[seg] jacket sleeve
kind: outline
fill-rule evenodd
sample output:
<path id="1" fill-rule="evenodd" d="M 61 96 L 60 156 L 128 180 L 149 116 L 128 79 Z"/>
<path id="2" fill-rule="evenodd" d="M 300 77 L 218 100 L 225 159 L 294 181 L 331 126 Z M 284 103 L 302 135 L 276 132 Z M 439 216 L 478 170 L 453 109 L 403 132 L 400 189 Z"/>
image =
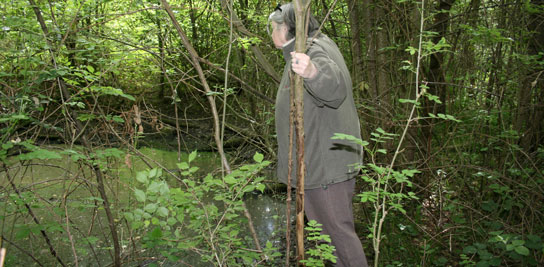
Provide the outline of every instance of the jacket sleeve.
<path id="1" fill-rule="evenodd" d="M 317 46 L 309 54 L 312 62 L 318 70 L 317 75 L 313 78 L 303 80 L 305 81 L 306 89 L 311 96 L 324 105 L 336 109 L 342 104 L 347 95 L 347 88 L 345 76 L 346 74 L 342 72 L 338 65 L 331 59 L 321 47 Z"/>

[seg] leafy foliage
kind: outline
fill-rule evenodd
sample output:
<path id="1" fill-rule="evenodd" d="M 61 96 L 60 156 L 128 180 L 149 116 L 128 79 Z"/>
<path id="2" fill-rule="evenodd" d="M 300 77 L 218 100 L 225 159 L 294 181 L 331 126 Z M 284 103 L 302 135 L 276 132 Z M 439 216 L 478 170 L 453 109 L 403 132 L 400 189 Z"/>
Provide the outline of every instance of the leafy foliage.
<path id="1" fill-rule="evenodd" d="M 194 176 L 198 168 L 190 165 L 197 155 L 195 150 L 189 156 L 187 161 L 178 163 L 179 170 L 184 178 L 182 182 L 187 188 L 171 188 L 163 178 L 163 173 L 161 169 L 152 169 L 136 173 L 135 179 L 142 185 L 134 189 L 134 195 L 139 204 L 134 210 L 125 212 L 124 217 L 130 224 L 133 230 L 141 231 L 144 237 L 143 246 L 147 248 L 158 249 L 163 256 L 174 262 L 178 260 L 185 252 L 190 251 L 200 255 L 202 262 L 218 266 L 236 264 L 236 259 L 240 259 L 246 264 L 251 264 L 255 261 L 260 261 L 263 254 L 241 249 L 247 247 L 247 230 L 243 228 L 245 218 L 240 214 L 243 210 L 243 199 L 245 194 L 251 193 L 256 190 L 264 191 L 263 177 L 256 175 L 271 162 L 263 160 L 263 155 L 257 153 L 254 157 L 255 163 L 244 165 L 221 178 L 217 178 L 209 174 L 201 180 Z M 271 260 L 278 256 L 269 243 L 265 250 L 267 259 Z"/>

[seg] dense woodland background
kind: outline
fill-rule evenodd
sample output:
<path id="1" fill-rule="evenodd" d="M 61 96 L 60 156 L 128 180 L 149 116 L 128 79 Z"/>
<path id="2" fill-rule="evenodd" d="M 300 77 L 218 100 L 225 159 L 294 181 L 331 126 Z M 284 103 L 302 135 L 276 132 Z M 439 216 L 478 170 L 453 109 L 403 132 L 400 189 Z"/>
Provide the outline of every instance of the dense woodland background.
<path id="1" fill-rule="evenodd" d="M 239 229 L 249 221 L 243 215 L 243 193 L 259 189 L 262 183 L 271 189 L 273 177 L 257 180 L 251 189 L 243 180 L 253 174 L 225 180 L 220 162 L 210 169 L 216 180 L 189 168 L 191 151 L 221 151 L 224 146 L 227 160 L 234 167 L 252 163 L 255 151 L 258 155 L 252 168 L 273 170 L 275 155 L 274 100 L 283 60 L 280 50 L 275 49 L 266 31 L 267 19 L 277 1 L 241 0 L 168 0 L 173 20 L 164 9 L 164 1 L 139 0 L 8 0 L 0 3 L 0 246 L 7 248 L 7 266 L 17 266 L 23 257 L 35 265 L 84 265 L 186 264 L 183 252 L 201 255 L 204 262 L 193 266 L 278 265 L 261 259 L 261 251 L 271 254 L 274 248 L 255 249 L 252 239 Z M 323 32 L 337 42 L 351 71 L 364 140 L 370 142 L 366 147 L 367 177 L 358 181 L 358 193 L 373 192 L 377 194 L 355 198 L 356 223 L 369 260 L 380 266 L 542 266 L 544 263 L 544 0 L 440 0 L 426 1 L 313 0 L 311 10 L 324 24 Z M 143 146 L 178 152 L 178 172 L 162 166 L 160 161 L 139 152 Z M 224 192 L 227 211 L 213 210 L 203 201 L 205 192 Z M 58 177 L 44 179 L 38 172 L 31 181 L 24 176 L 38 166 L 60 169 Z M 146 161 L 151 171 L 133 171 L 121 180 L 118 170 L 120 164 L 131 170 L 133 160 Z M 406 170 L 402 179 L 371 183 L 384 177 L 384 170 Z M 184 224 L 205 241 L 181 237 L 174 229 Z M 168 200 L 184 206 L 192 221 L 174 216 L 176 211 Z M 97 221 L 100 232 L 77 228 L 81 221 Z M 72 215 L 77 209 L 93 209 L 92 216 L 80 218 Z M 159 195 L 168 192 L 147 186 L 161 185 L 177 195 L 167 199 Z M 208 230 L 197 230 L 196 225 L 207 220 Z M 120 190 L 132 196 L 128 200 L 118 199 Z M 140 215 L 133 211 L 141 202 L 145 204 Z M 87 202 L 71 194 L 81 190 Z M 194 199 L 182 202 L 182 196 Z"/>

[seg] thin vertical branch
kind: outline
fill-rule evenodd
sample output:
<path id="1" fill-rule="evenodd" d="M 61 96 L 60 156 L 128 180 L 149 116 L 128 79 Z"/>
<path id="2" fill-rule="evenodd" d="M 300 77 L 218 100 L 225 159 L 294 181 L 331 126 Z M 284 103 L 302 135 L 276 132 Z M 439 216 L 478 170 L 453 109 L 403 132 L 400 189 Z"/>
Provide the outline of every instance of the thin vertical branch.
<path id="1" fill-rule="evenodd" d="M 290 237 L 291 231 L 291 205 L 292 199 L 291 195 L 292 191 L 292 178 L 293 156 L 293 150 L 294 120 L 295 113 L 294 98 L 294 90 L 290 90 L 290 94 L 289 127 L 289 133 L 288 137 L 289 139 L 288 154 L 288 158 L 287 191 L 286 216 L 286 267 L 289 267 L 290 259 L 290 249 L 291 241 Z M 290 74 L 290 83 L 291 89 L 294 85 L 294 75 Z"/>
<path id="2" fill-rule="evenodd" d="M 299 75 L 295 74 L 294 83 L 295 87 L 291 86 L 291 90 L 294 90 L 295 120 L 296 134 L 297 168 L 296 172 L 297 176 L 296 199 L 296 220 L 297 254 L 297 260 L 299 265 L 301 265 L 301 260 L 304 260 L 304 188 L 305 172 L 304 149 L 304 108 L 303 95 L 304 91 L 303 78 Z M 309 11 L 311 0 L 297 0 L 293 1 L 296 20 L 296 28 L 295 51 L 298 53 L 306 53 L 306 48 L 307 32 L 306 21 Z"/>
<path id="3" fill-rule="evenodd" d="M 420 65 L 422 58 L 422 41 L 424 22 L 424 0 L 421 1 L 421 11 L 420 28 L 418 50 L 416 69 L 416 83 L 415 87 L 416 97 L 415 102 L 412 107 L 410 114 L 394 154 L 386 174 L 379 177 L 390 177 L 394 165 L 397 157 L 400 152 L 401 146 L 407 133 L 409 127 L 414 120 L 414 116 L 417 106 L 418 101 L 425 92 L 426 91 L 420 91 L 419 81 Z M 379 263 L 381 236 L 384 222 L 390 209 L 386 207 L 386 195 L 380 196 L 380 182 L 378 182 L 377 195 L 378 202 L 375 206 L 376 211 L 374 219 L 373 231 L 374 235 L 373 240 L 373 244 L 375 253 L 374 262 L 374 266 L 378 267 Z M 383 190 L 385 193 L 388 189 L 388 183 L 385 183 Z M 381 209 L 381 216 L 378 222 L 379 212 Z M 403 189 L 403 185 L 401 185 L 401 190 Z M 379 202 L 381 198 L 381 204 Z"/>

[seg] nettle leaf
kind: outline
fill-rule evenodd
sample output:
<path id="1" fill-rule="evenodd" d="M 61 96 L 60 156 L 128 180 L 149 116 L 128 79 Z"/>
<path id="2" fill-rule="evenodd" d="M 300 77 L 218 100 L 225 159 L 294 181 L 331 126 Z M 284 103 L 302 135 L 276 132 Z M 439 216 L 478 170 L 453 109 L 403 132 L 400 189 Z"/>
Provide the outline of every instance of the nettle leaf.
<path id="1" fill-rule="evenodd" d="M 256 161 L 254 162 L 261 163 L 264 158 L 263 154 L 256 152 L 253 158 Z"/>
<path id="2" fill-rule="evenodd" d="M 161 187 L 162 183 L 158 183 L 160 182 L 152 181 L 147 190 L 150 192 L 155 193 L 159 192 Z"/>
<path id="3" fill-rule="evenodd" d="M 144 212 L 145 211 L 149 213 L 153 213 L 157 210 L 158 206 L 156 203 L 149 203 L 151 204 L 147 204 L 144 208 Z"/>
<path id="4" fill-rule="evenodd" d="M 138 182 L 146 184 L 148 181 L 147 175 L 146 171 L 140 171 L 142 172 L 138 172 L 136 176 L 136 179 Z"/>
<path id="5" fill-rule="evenodd" d="M 146 195 L 144 191 L 137 189 L 135 189 L 135 194 L 137 201 L 141 202 L 145 202 L 146 198 Z"/>
<path id="6" fill-rule="evenodd" d="M 150 177 L 152 178 L 157 176 L 158 169 L 156 168 L 154 168 L 150 170 L 149 173 L 149 177 Z"/>
<path id="7" fill-rule="evenodd" d="M 169 213 L 168 209 L 165 207 L 159 207 L 157 210 L 157 214 L 162 217 L 167 217 Z"/>

